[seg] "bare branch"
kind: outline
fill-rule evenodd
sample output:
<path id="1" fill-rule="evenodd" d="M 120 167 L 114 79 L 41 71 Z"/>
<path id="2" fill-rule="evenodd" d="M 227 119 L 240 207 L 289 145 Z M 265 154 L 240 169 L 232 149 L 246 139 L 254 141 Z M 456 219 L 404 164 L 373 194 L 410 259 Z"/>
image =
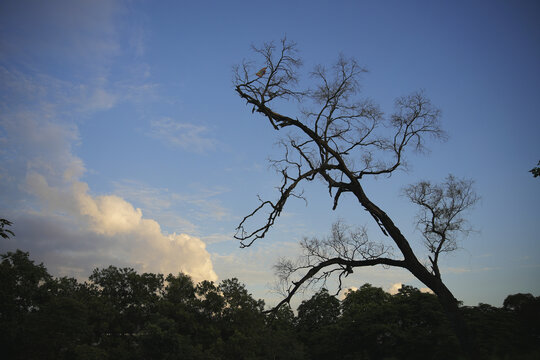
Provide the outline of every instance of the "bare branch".
<path id="1" fill-rule="evenodd" d="M 278 310 L 283 304 L 289 304 L 292 298 L 306 282 L 328 278 L 333 272 L 339 271 L 341 274 L 348 273 L 349 269 L 356 267 L 363 267 L 379 265 L 385 265 L 399 267 L 405 267 L 405 262 L 402 260 L 397 260 L 386 258 L 380 258 L 364 260 L 349 260 L 338 258 L 332 258 L 312 266 L 298 281 L 293 281 L 291 286 L 287 291 L 287 296 L 283 299 L 272 309 L 267 312 Z M 319 274 L 322 270 L 335 265 L 339 267 L 328 270 L 325 270 L 322 275 Z M 295 269 L 296 271 L 300 269 Z"/>
<path id="2" fill-rule="evenodd" d="M 309 286 L 322 281 L 326 286 L 326 280 L 330 278 L 333 274 L 337 274 L 338 286 L 338 294 L 341 289 L 342 279 L 353 273 L 354 267 L 360 267 L 378 265 L 387 265 L 404 267 L 404 261 L 390 258 L 391 248 L 375 242 L 369 241 L 365 227 L 353 229 L 338 220 L 332 227 L 330 235 L 324 238 L 305 238 L 299 243 L 304 253 L 296 262 L 283 258 L 274 266 L 276 274 L 280 280 L 283 291 L 284 299 L 278 306 L 288 302 L 296 292 L 304 286 Z M 301 278 L 296 281 L 292 280 L 292 276 L 299 272 L 304 272 Z"/>
<path id="3" fill-rule="evenodd" d="M 411 200 L 418 200 L 426 215 L 420 218 L 424 228 L 424 236 L 431 253 L 431 271 L 419 261 L 406 238 L 390 217 L 369 198 L 363 187 L 365 176 L 390 175 L 406 165 L 406 156 L 409 151 L 427 151 L 426 142 L 429 138 L 444 140 L 446 136 L 440 125 L 440 112 L 421 91 L 396 99 L 394 113 L 387 117 L 373 101 L 359 97 L 359 79 L 366 71 L 354 60 L 340 56 L 333 67 L 316 66 L 310 75 L 316 86 L 308 90 L 297 90 L 300 63 L 295 44 L 283 39 L 278 46 L 268 43 L 259 48 L 252 48 L 264 61 L 254 68 L 254 63 L 246 62 L 236 68 L 235 89 L 239 96 L 252 107 L 252 111 L 264 116 L 275 130 L 289 130 L 282 143 L 285 155 L 271 162 L 282 177 L 277 201 L 262 200 L 258 207 L 240 221 L 235 238 L 240 239 L 242 247 L 249 246 L 256 240 L 265 237 L 283 210 L 288 198 L 304 198 L 300 189 L 303 182 L 321 179 L 326 186 L 335 210 L 343 196 L 353 196 L 371 216 L 383 233 L 392 240 L 403 256 L 403 260 L 396 260 L 386 257 L 388 248 L 366 240 L 361 230 L 354 236 L 338 227 L 329 240 L 307 239 L 301 243 L 306 252 L 301 263 L 282 262 L 278 268 L 283 280 L 289 281 L 292 273 L 303 272 L 303 276 L 286 287 L 286 297 L 280 304 L 287 303 L 302 285 L 322 281 L 337 273 L 338 283 L 357 266 L 383 265 L 404 267 L 435 292 L 453 319 L 458 319 L 458 302 L 441 280 L 437 264 L 439 253 L 450 251 L 455 247 L 454 234 L 465 231 L 464 221 L 460 214 L 476 202 L 477 198 L 466 184 L 457 182 L 444 195 L 455 202 L 421 202 L 421 199 L 430 199 L 431 193 L 422 194 L 421 188 L 410 188 Z M 297 115 L 283 115 L 274 108 L 282 103 L 277 100 L 301 100 L 302 108 Z M 246 230 L 247 222 L 266 210 L 270 211 L 264 222 L 253 230 Z"/>
<path id="4" fill-rule="evenodd" d="M 430 259 L 434 274 L 440 277 L 438 266 L 438 260 L 441 253 L 457 250 L 457 237 L 459 233 L 467 235 L 471 230 L 462 214 L 475 205 L 479 199 L 473 188 L 473 181 L 465 179 L 456 179 L 453 175 L 449 175 L 441 185 L 431 183 L 427 181 L 422 181 L 404 188 L 404 193 L 412 202 L 420 206 L 420 210 L 417 216 L 417 227 L 422 233 L 425 245 L 431 254 Z"/>

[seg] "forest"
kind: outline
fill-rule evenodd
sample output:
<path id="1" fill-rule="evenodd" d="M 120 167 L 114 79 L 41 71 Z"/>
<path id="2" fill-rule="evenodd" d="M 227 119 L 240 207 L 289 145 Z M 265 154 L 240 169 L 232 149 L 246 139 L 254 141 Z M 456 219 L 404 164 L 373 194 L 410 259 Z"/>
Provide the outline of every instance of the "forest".
<path id="1" fill-rule="evenodd" d="M 342 301 L 323 288 L 301 303 L 295 313 L 288 305 L 269 312 L 263 300 L 256 300 L 238 279 L 226 279 L 217 284 L 207 281 L 195 284 L 187 274 L 168 275 L 138 272 L 131 268 L 108 267 L 94 270 L 87 281 L 81 282 L 74 278 L 52 276 L 43 264 L 35 264 L 28 252 L 18 251 L 1 254 L 0 273 L 0 345 L 5 359 L 460 359 L 459 344 L 436 296 L 405 285 L 393 296 L 374 285 L 364 284 L 357 290 L 348 292 Z M 467 323 L 477 359 L 540 359 L 540 298 L 529 294 L 514 294 L 506 297 L 502 309 L 486 304 L 459 307 Z"/>

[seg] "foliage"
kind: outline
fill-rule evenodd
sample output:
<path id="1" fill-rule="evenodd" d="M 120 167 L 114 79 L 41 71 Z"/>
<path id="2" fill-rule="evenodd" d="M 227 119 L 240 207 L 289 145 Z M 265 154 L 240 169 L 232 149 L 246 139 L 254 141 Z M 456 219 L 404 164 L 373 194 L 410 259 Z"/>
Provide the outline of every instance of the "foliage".
<path id="1" fill-rule="evenodd" d="M 1 219 L 0 217 L 0 237 L 7 239 L 11 236 L 15 236 L 14 232 L 8 229 L 6 229 L 7 226 L 11 226 L 12 224 L 13 223 L 5 219 Z"/>
<path id="2" fill-rule="evenodd" d="M 324 288 L 300 304 L 296 316 L 290 308 L 285 306 L 274 312 L 264 312 L 264 301 L 255 299 L 237 279 L 226 279 L 217 284 L 205 281 L 195 285 L 188 275 L 139 274 L 132 268 L 111 267 L 94 270 L 88 282 L 80 282 L 72 278 L 53 278 L 43 265 L 34 263 L 25 251 L 4 253 L 0 267 L 0 344 L 5 358 L 16 359 L 284 359 L 454 359 L 459 350 L 458 343 L 436 297 L 409 286 L 403 286 L 396 295 L 391 295 L 366 283 L 357 290 L 348 292 L 341 302 Z M 469 325 L 477 346 L 475 359 L 537 358 L 539 354 L 539 334 L 540 298 L 527 293 L 507 296 L 502 309 L 483 304 L 476 307 L 461 308 Z"/>
<path id="3" fill-rule="evenodd" d="M 536 167 L 535 167 L 528 171 L 531 172 L 535 178 L 539 176 L 540 176 L 540 161 L 539 161 Z"/>

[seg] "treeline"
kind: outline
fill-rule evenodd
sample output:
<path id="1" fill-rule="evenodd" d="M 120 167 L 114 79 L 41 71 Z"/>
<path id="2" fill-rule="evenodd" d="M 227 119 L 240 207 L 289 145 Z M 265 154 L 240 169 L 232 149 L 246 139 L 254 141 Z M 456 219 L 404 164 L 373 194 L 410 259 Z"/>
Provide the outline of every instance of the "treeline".
<path id="1" fill-rule="evenodd" d="M 323 289 L 300 305 L 296 315 L 288 308 L 283 307 L 276 313 L 264 314 L 264 301 L 254 299 L 237 279 L 224 280 L 218 284 L 206 281 L 196 284 L 186 275 L 140 274 L 130 268 L 111 267 L 94 270 L 88 282 L 81 283 L 72 278 L 53 278 L 42 264 L 36 265 L 24 251 L 3 254 L 0 266 L 0 349 L 3 359 L 271 359 L 459 359 L 459 345 L 435 296 L 421 292 L 413 287 L 405 286 L 394 296 L 366 283 L 357 291 L 350 292 L 342 302 Z M 463 307 L 478 359 L 540 359 L 540 298 L 526 293 L 507 296 L 502 309 L 481 303 L 478 307 Z"/>

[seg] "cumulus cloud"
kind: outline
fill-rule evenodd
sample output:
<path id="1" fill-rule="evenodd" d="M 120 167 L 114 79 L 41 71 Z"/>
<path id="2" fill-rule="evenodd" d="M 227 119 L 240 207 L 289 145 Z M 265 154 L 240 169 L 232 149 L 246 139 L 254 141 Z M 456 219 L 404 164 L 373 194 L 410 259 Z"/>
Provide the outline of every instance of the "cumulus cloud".
<path id="1" fill-rule="evenodd" d="M 75 217 L 87 232 L 101 236 L 105 240 L 100 243 L 100 248 L 95 250 L 85 248 L 85 252 L 95 252 L 96 257 L 102 252 L 109 252 L 126 261 L 142 271 L 166 273 L 176 273 L 181 271 L 190 275 L 197 281 L 205 279 L 212 280 L 217 280 L 211 260 L 205 244 L 201 239 L 187 234 L 164 234 L 158 222 L 152 219 L 144 218 L 141 209 L 133 207 L 131 203 L 116 195 L 108 195 L 92 196 L 89 192 L 88 184 L 78 180 L 66 182 L 64 187 L 50 186 L 45 176 L 36 172 L 31 172 L 27 175 L 25 190 L 37 197 L 50 213 L 61 214 L 65 217 Z"/>
<path id="2" fill-rule="evenodd" d="M 339 293 L 338 298 L 340 300 L 344 300 L 347 296 L 350 293 L 358 290 L 358 288 L 354 286 L 352 286 L 344 289 Z"/>
<path id="3" fill-rule="evenodd" d="M 388 290 L 388 294 L 389 293 L 392 295 L 394 295 L 398 293 L 401 288 L 403 284 L 401 283 L 394 283 L 396 284 L 392 284 Z"/>
<path id="4" fill-rule="evenodd" d="M 168 273 L 186 272 L 197 281 L 205 279 L 218 280 L 205 244 L 200 238 L 186 234 L 165 233 L 157 221 L 144 216 L 143 211 L 117 194 L 92 194 L 88 183 L 81 180 L 86 170 L 82 160 L 74 154 L 73 149 L 81 140 L 77 126 L 72 123 L 60 121 L 54 105 L 41 96 L 42 101 L 26 110 L 19 106 L 8 106 L 4 103 L 5 110 L 0 117 L 0 137 L 2 144 L 0 155 L 0 180 L 1 192 L 0 210 L 3 216 L 15 221 L 16 241 L 0 243 L 2 252 L 19 248 L 29 252 L 40 261 L 47 261 L 46 265 L 57 274 L 75 276 L 88 275 L 93 268 L 111 265 L 132 266 L 141 271 Z M 43 226 L 46 230 L 40 231 L 38 226 Z"/>
<path id="5" fill-rule="evenodd" d="M 134 102 L 153 94 L 155 86 L 146 82 L 139 84 L 131 77 L 123 79 L 117 72 L 113 83 L 110 79 L 115 58 L 121 54 L 121 37 L 130 35 L 118 32 L 116 15 L 130 9 L 113 0 L 75 2 L 71 1 L 33 2 L 30 6 L 16 2 L 0 5 L 0 18 L 6 30 L 1 39 L 0 72 L 0 215 L 13 221 L 17 238 L 0 242 L 0 251 L 4 252 L 20 248 L 31 253 L 32 257 L 46 265 L 56 275 L 87 276 L 93 268 L 111 265 L 132 266 L 141 271 L 168 273 L 186 272 L 197 281 L 204 279 L 217 280 L 210 256 L 202 239 L 192 235 L 165 232 L 160 224 L 119 194 L 95 194 L 84 180 L 85 165 L 74 149 L 83 141 L 76 126 L 93 113 L 107 111 L 123 101 Z M 200 127 L 185 128 L 188 137 L 205 146 Z M 137 62 L 121 66 L 122 72 L 145 65 Z"/>
<path id="6" fill-rule="evenodd" d="M 388 291 L 391 295 L 393 295 L 397 294 L 403 285 L 403 284 L 399 282 L 400 283 L 395 283 L 391 285 Z M 433 291 L 430 289 L 426 287 L 423 287 L 419 289 L 419 290 L 424 293 L 429 293 L 433 294 Z"/>

